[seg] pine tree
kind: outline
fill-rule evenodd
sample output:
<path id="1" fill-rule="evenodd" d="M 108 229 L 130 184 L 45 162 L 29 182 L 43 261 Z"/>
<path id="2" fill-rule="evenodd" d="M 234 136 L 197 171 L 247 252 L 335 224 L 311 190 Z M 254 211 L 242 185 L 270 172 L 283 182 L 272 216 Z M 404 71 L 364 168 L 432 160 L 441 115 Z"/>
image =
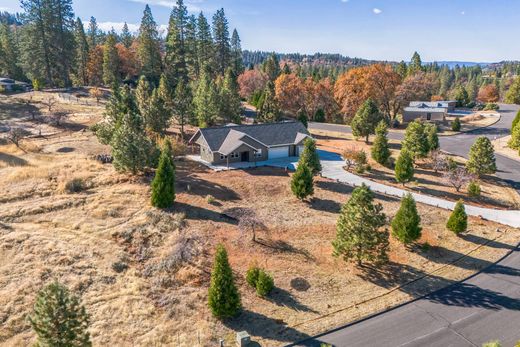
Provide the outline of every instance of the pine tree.
<path id="1" fill-rule="evenodd" d="M 401 242 L 407 245 L 417 240 L 421 237 L 421 231 L 422 229 L 420 225 L 421 219 L 418 213 L 415 201 L 412 195 L 408 193 L 403 198 L 399 209 L 391 224 L 392 230 L 392 235 Z"/>
<path id="2" fill-rule="evenodd" d="M 217 11 L 213 17 L 213 36 L 215 44 L 215 54 L 216 70 L 218 74 L 223 75 L 228 67 L 231 67 L 231 52 L 228 22 L 222 7 L 221 9 Z"/>
<path id="3" fill-rule="evenodd" d="M 363 104 L 358 110 L 355 116 L 352 120 L 351 124 L 352 132 L 355 137 L 365 137 L 365 142 L 368 143 L 369 139 L 369 135 L 374 134 L 377 124 L 382 120 L 382 116 L 377 106 L 373 100 L 369 98 Z"/>
<path id="4" fill-rule="evenodd" d="M 373 262 L 382 262 L 387 260 L 387 251 L 389 246 L 388 235 L 388 230 L 380 230 L 386 223 L 386 218 L 382 211 L 383 207 L 380 203 L 374 204 L 374 197 L 372 191 L 364 184 L 354 190 L 350 199 L 342 208 L 336 225 L 337 233 L 336 238 L 332 243 L 334 250 L 333 256 L 341 257 L 346 261 L 355 260 L 360 267 L 364 261 Z"/>
<path id="5" fill-rule="evenodd" d="M 226 71 L 225 77 L 221 86 L 220 91 L 220 114 L 224 116 L 228 122 L 239 124 L 241 122 L 242 106 L 240 97 L 239 92 L 239 86 L 236 77 L 232 68 L 228 68 Z"/>
<path id="6" fill-rule="evenodd" d="M 119 59 L 118 52 L 116 46 L 116 36 L 114 32 L 110 32 L 107 38 L 104 45 L 103 64 L 103 81 L 105 85 L 110 86 L 119 83 L 120 79 L 119 72 Z"/>
<path id="7" fill-rule="evenodd" d="M 147 110 L 143 116 L 144 117 L 145 127 L 147 131 L 160 135 L 164 135 L 169 123 L 170 118 L 169 113 L 166 108 L 164 102 L 159 95 L 159 91 L 156 87 L 153 91 L 148 102 Z"/>
<path id="8" fill-rule="evenodd" d="M 497 171 L 496 164 L 496 160 L 493 146 L 490 140 L 486 137 L 482 136 L 477 139 L 470 149 L 469 153 L 469 157 L 465 167 L 469 170 L 468 171 L 479 176 L 486 174 L 493 174 Z"/>
<path id="9" fill-rule="evenodd" d="M 223 245 L 217 245 L 213 270 L 211 274 L 211 279 L 208 294 L 208 301 L 209 307 L 215 317 L 221 319 L 235 316 L 241 308 L 241 304 L 240 295 L 234 283 L 234 277 L 228 259 L 227 252 Z"/>
<path id="10" fill-rule="evenodd" d="M 402 150 L 406 150 L 412 155 L 412 159 L 423 158 L 428 154 L 429 148 L 428 137 L 426 133 L 424 124 L 420 121 L 413 121 L 408 124 L 403 142 L 402 143 Z"/>
<path id="11" fill-rule="evenodd" d="M 75 84 L 82 86 L 88 85 L 88 72 L 87 67 L 89 56 L 89 47 L 87 42 L 87 38 L 85 33 L 83 24 L 79 16 L 76 21 L 75 30 L 75 66 L 74 70 L 75 80 Z"/>
<path id="12" fill-rule="evenodd" d="M 470 102 L 469 96 L 468 93 L 465 88 L 461 85 L 456 89 L 455 95 L 455 99 L 457 102 L 457 107 L 466 107 Z"/>
<path id="13" fill-rule="evenodd" d="M 416 52 L 414 52 L 411 62 L 408 68 L 408 74 L 411 75 L 415 74 L 424 70 L 423 69 L 421 58 L 420 55 Z"/>
<path id="14" fill-rule="evenodd" d="M 188 74 L 192 79 L 196 79 L 198 76 L 200 71 L 199 62 L 197 54 L 198 53 L 197 34 L 197 18 L 193 15 L 188 16 L 185 33 L 185 58 Z"/>
<path id="15" fill-rule="evenodd" d="M 198 76 L 205 72 L 211 71 L 214 67 L 215 62 L 214 59 L 214 50 L 213 39 L 211 33 L 211 28 L 205 16 L 201 12 L 198 17 L 197 22 L 197 26 L 196 37 L 198 64 L 199 69 Z"/>
<path id="16" fill-rule="evenodd" d="M 136 103 L 140 114 L 143 118 L 146 118 L 150 104 L 150 99 L 152 90 L 148 81 L 145 76 L 141 76 L 141 78 L 139 79 L 135 94 Z"/>
<path id="17" fill-rule="evenodd" d="M 178 123 L 181 127 L 181 137 L 184 138 L 184 127 L 189 121 L 193 113 L 193 109 L 192 105 L 193 101 L 193 98 L 190 86 L 181 81 L 177 86 L 174 97 L 173 104 L 173 112 L 174 116 Z"/>
<path id="18" fill-rule="evenodd" d="M 159 35 L 157 29 L 157 25 L 153 17 L 150 7 L 146 5 L 140 27 L 139 32 L 137 53 L 141 66 L 141 74 L 145 76 L 151 83 L 158 84 L 161 73 L 161 66 L 160 43 Z"/>
<path id="19" fill-rule="evenodd" d="M 305 138 L 303 151 L 300 155 L 298 166 L 303 164 L 307 166 L 310 170 L 313 175 L 317 175 L 322 169 L 320 161 L 319 156 L 316 149 L 316 141 L 310 137 L 306 139 Z"/>
<path id="20" fill-rule="evenodd" d="M 279 60 L 277 55 L 273 53 L 266 60 L 262 65 L 262 69 L 264 73 L 268 76 L 269 80 L 274 82 L 277 79 L 281 72 Z"/>
<path id="21" fill-rule="evenodd" d="M 89 23 L 87 33 L 87 41 L 90 48 L 91 49 L 95 47 L 99 44 L 101 44 L 100 39 L 100 31 L 95 17 L 91 17 Z"/>
<path id="22" fill-rule="evenodd" d="M 194 113 L 198 123 L 199 127 L 207 127 L 215 124 L 220 114 L 219 113 L 220 109 L 219 106 L 218 93 L 214 82 L 212 81 L 208 72 L 204 72 L 198 82 L 193 101 L 194 107 Z"/>
<path id="23" fill-rule="evenodd" d="M 29 321 L 38 338 L 36 346 L 70 346 L 87 347 L 92 345 L 88 331 L 89 319 L 84 306 L 81 305 L 79 298 L 69 292 L 67 288 L 57 282 L 53 282 L 45 287 L 38 293 L 34 307 L 33 313 L 29 316 Z"/>
<path id="24" fill-rule="evenodd" d="M 439 149 L 440 145 L 439 142 L 437 125 L 433 124 L 426 124 L 425 127 L 425 133 L 427 138 L 428 148 L 428 152 L 430 152 Z"/>
<path id="25" fill-rule="evenodd" d="M 276 122 L 280 120 L 281 114 L 278 102 L 275 95 L 274 82 L 269 81 L 266 86 L 264 93 L 264 98 L 262 103 L 259 109 L 258 115 L 258 119 L 263 122 Z"/>
<path id="26" fill-rule="evenodd" d="M 5 23 L 0 23 L 0 75 L 9 77 L 14 79 L 21 80 L 25 79 L 22 69 L 18 64 L 19 60 L 19 53 L 18 46 L 12 31 L 9 25 Z"/>
<path id="27" fill-rule="evenodd" d="M 133 35 L 130 33 L 129 28 L 127 23 L 125 22 L 121 32 L 120 38 L 121 42 L 127 49 L 130 48 L 133 42 Z"/>
<path id="28" fill-rule="evenodd" d="M 314 186 L 312 173 L 308 166 L 304 162 L 299 164 L 295 172 L 292 177 L 291 182 L 291 189 L 294 195 L 299 199 L 303 201 L 306 198 L 314 194 Z"/>
<path id="29" fill-rule="evenodd" d="M 378 163 L 382 165 L 386 165 L 391 155 L 389 148 L 387 135 L 388 133 L 386 124 L 384 120 L 381 120 L 375 130 L 376 136 L 373 144 L 371 150 L 371 155 L 374 160 Z"/>
<path id="30" fill-rule="evenodd" d="M 456 234 L 467 231 L 467 213 L 466 215 L 464 204 L 462 200 L 459 200 L 456 204 L 454 209 L 449 218 L 446 226 L 448 230 L 452 231 Z"/>
<path id="31" fill-rule="evenodd" d="M 300 122 L 306 127 L 304 128 L 308 128 L 308 118 L 306 112 L 303 110 L 302 110 L 298 113 L 297 120 Z"/>
<path id="32" fill-rule="evenodd" d="M 454 117 L 456 118 L 452 121 L 451 126 L 452 131 L 453 131 L 457 132 L 461 130 L 461 123 L 459 117 Z"/>
<path id="33" fill-rule="evenodd" d="M 520 123 L 518 123 L 515 128 L 514 126 L 512 129 L 511 137 L 508 143 L 508 145 L 510 148 L 519 150 L 520 148 Z"/>
<path id="34" fill-rule="evenodd" d="M 152 206 L 160 208 L 168 208 L 172 206 L 175 199 L 175 167 L 172 158 L 171 142 L 167 139 L 164 143 L 159 160 L 159 164 L 154 178 L 151 184 L 151 202 Z"/>
<path id="35" fill-rule="evenodd" d="M 520 76 L 516 77 L 513 83 L 510 87 L 505 97 L 505 101 L 508 103 L 515 104 L 520 104 Z"/>
<path id="36" fill-rule="evenodd" d="M 238 33 L 236 29 L 234 29 L 231 38 L 231 66 L 236 77 L 244 72 L 243 53 L 242 55 L 241 41 Z"/>
<path id="37" fill-rule="evenodd" d="M 164 60 L 164 74 L 170 89 L 174 90 L 181 79 L 186 84 L 188 80 L 188 73 L 186 64 L 185 35 L 187 15 L 187 10 L 182 0 L 178 0 L 176 5 L 172 11 L 169 22 L 168 33 L 166 37 L 166 50 Z"/>
<path id="38" fill-rule="evenodd" d="M 396 181 L 405 185 L 405 183 L 409 182 L 413 179 L 414 175 L 414 171 L 412 155 L 406 150 L 402 150 L 397 160 L 395 167 L 395 175 Z"/>
<path id="39" fill-rule="evenodd" d="M 113 164 L 118 171 L 129 171 L 134 174 L 136 174 L 148 166 L 152 166 L 155 159 L 155 148 L 145 134 L 141 116 L 135 113 L 127 113 L 122 118 L 121 125 L 115 130 L 110 143 L 112 148 Z"/>

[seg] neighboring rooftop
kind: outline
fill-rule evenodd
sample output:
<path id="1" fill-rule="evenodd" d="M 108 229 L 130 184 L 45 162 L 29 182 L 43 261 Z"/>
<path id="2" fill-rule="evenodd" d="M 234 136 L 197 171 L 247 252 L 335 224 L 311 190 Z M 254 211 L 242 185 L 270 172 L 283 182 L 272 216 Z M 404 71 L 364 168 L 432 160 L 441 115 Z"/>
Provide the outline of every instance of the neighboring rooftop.
<path id="1" fill-rule="evenodd" d="M 430 102 L 420 101 L 412 101 L 409 106 L 411 107 L 424 108 L 448 108 L 450 103 L 456 103 L 456 101 L 434 101 Z"/>
<path id="2" fill-rule="evenodd" d="M 216 127 L 204 128 L 198 129 L 206 141 L 211 151 L 218 152 L 226 141 L 225 146 L 227 148 L 232 146 L 229 141 L 233 142 L 238 141 L 244 136 L 248 136 L 268 147 L 293 144 L 299 143 L 305 136 L 310 134 L 301 122 L 291 121 L 287 122 L 272 123 L 248 125 L 231 125 Z M 232 136 L 227 139 L 230 132 Z"/>
<path id="3" fill-rule="evenodd" d="M 416 107 L 410 106 L 404 108 L 404 111 L 415 112 L 426 112 L 424 111 L 431 112 L 446 112 L 446 108 L 444 107 L 438 107 L 418 106 Z"/>

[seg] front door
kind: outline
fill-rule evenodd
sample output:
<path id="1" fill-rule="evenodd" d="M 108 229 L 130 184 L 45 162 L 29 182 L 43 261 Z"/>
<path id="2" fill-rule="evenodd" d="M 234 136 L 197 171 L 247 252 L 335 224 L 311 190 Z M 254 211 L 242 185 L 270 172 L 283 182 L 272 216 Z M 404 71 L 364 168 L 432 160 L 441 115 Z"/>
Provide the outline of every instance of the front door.
<path id="1" fill-rule="evenodd" d="M 241 155 L 241 161 L 244 162 L 248 162 L 249 160 L 249 153 L 247 150 L 246 152 L 242 152 Z"/>

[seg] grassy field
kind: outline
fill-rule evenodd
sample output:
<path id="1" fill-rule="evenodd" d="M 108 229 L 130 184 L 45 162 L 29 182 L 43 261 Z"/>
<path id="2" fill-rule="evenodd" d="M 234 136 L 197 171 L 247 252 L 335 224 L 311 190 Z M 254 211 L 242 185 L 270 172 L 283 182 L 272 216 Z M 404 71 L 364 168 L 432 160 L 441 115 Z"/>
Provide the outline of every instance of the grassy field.
<path id="1" fill-rule="evenodd" d="M 97 154 L 108 153 L 109 149 L 99 143 L 85 126 L 99 119 L 99 107 L 79 112 L 88 113 L 87 117 L 72 115 L 70 122 L 85 125 L 80 129 L 50 125 L 53 135 L 23 140 L 20 149 L 10 143 L 0 146 L 0 268 L 0 346 L 26 346 L 35 340 L 26 319 L 38 290 L 52 279 L 59 279 L 79 295 L 91 317 L 90 331 L 94 345 L 143 345 L 214 346 L 221 337 L 232 343 L 234 331 L 247 330 L 262 346 L 278 346 L 328 329 L 413 298 L 466 277 L 495 261 L 511 249 L 520 235 L 518 230 L 471 217 L 469 232 L 458 238 L 444 227 L 449 212 L 424 205 L 417 206 L 422 217 L 423 236 L 417 245 L 408 249 L 391 239 L 390 264 L 376 268 L 358 268 L 333 257 L 331 242 L 335 235 L 335 223 L 340 209 L 350 196 L 352 188 L 323 178 L 316 177 L 314 198 L 308 203 L 297 201 L 289 191 L 290 174 L 281 169 L 263 168 L 215 173 L 193 162 L 177 161 L 176 204 L 172 210 L 160 211 L 149 206 L 149 176 L 137 177 L 118 174 L 110 164 L 103 165 L 92 158 Z M 225 243 L 242 297 L 243 312 L 234 319 L 221 322 L 212 318 L 207 307 L 207 293 L 215 245 Z M 251 236 L 241 234 L 235 222 L 221 214 L 227 207 L 252 207 L 266 225 L 268 230 L 257 234 L 258 242 L 251 242 Z M 259 298 L 245 282 L 244 274 L 253 261 L 265 268 L 274 276 L 276 290 L 266 299 Z M 392 217 L 400 205 L 395 198 L 378 195 L 388 217 Z M 4 102 L 1 113 L 10 107 Z"/>

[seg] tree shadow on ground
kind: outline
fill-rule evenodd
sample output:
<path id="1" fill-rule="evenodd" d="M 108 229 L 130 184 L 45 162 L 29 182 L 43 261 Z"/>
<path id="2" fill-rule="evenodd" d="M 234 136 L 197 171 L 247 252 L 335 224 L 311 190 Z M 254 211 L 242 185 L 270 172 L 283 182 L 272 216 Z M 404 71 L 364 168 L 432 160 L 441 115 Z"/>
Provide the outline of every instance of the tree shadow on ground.
<path id="1" fill-rule="evenodd" d="M 252 176 L 267 176 L 284 177 L 288 177 L 290 173 L 286 170 L 281 168 L 271 167 L 251 167 L 253 168 L 248 168 L 244 169 L 244 171 Z"/>
<path id="2" fill-rule="evenodd" d="M 175 202 L 173 210 L 175 212 L 180 212 L 185 213 L 187 219 L 198 220 L 210 220 L 216 222 L 222 222 L 234 225 L 237 225 L 237 222 L 221 213 L 217 212 L 198 206 L 189 205 L 181 202 Z"/>
<path id="3" fill-rule="evenodd" d="M 9 166 L 27 166 L 28 162 L 24 159 L 10 154 L 0 152 L 0 162 L 3 162 Z"/>
<path id="4" fill-rule="evenodd" d="M 479 245 L 486 244 L 486 246 L 499 249 L 505 249 L 512 250 L 516 248 L 516 247 L 508 244 L 502 243 L 498 241 L 494 240 L 490 240 L 477 235 L 469 234 L 460 234 L 459 237 L 466 241 Z"/>
<path id="5" fill-rule="evenodd" d="M 306 258 L 306 260 L 314 261 L 315 259 L 308 251 L 303 249 L 299 249 L 290 244 L 285 241 L 281 240 L 263 239 L 257 238 L 256 243 L 260 245 L 281 253 L 290 253 L 294 254 L 301 255 Z"/>
<path id="6" fill-rule="evenodd" d="M 182 165 L 178 165 L 177 170 L 176 191 L 201 196 L 206 196 L 210 195 L 219 200 L 224 200 L 231 201 L 240 199 L 236 192 L 223 185 L 213 182 L 208 181 L 196 176 L 197 171 L 192 171 L 188 168 Z"/>
<path id="7" fill-rule="evenodd" d="M 333 192 L 344 194 L 351 194 L 354 189 L 352 186 L 343 183 L 331 181 L 319 181 L 315 182 L 316 187 Z"/>
<path id="8" fill-rule="evenodd" d="M 11 98 L 7 103 L 0 102 L 0 120 L 16 120 L 27 119 L 32 118 L 32 116 L 40 113 L 39 109 L 32 104 L 28 103 L 15 101 Z"/>
<path id="9" fill-rule="evenodd" d="M 278 306 L 286 307 L 298 311 L 305 312 L 309 312 L 318 314 L 319 312 L 316 311 L 301 303 L 292 296 L 291 293 L 283 289 L 275 287 L 266 299 L 271 302 Z"/>
<path id="10" fill-rule="evenodd" d="M 314 197 L 309 205 L 312 209 L 320 211 L 335 213 L 339 212 L 341 209 L 341 204 L 333 200 L 326 199 L 322 199 Z"/>
<path id="11" fill-rule="evenodd" d="M 266 339 L 282 342 L 292 342 L 304 339 L 309 338 L 309 335 L 287 326 L 283 320 L 270 318 L 260 313 L 254 312 L 247 310 L 243 310 L 238 316 L 232 319 L 228 319 L 223 322 L 225 326 L 237 332 L 246 330 L 252 337 L 257 336 Z"/>

